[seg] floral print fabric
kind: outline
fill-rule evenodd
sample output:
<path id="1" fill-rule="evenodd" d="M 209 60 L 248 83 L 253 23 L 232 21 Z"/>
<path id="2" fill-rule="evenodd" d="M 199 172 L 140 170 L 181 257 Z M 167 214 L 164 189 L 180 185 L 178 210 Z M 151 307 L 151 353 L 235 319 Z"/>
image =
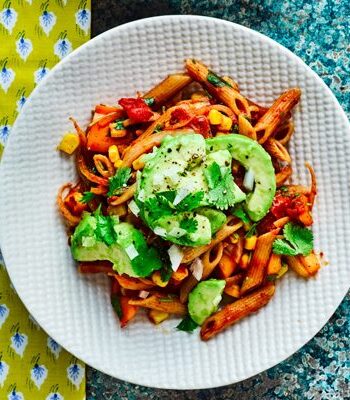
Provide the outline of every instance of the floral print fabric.
<path id="1" fill-rule="evenodd" d="M 44 1 L 34 0 L 0 0 L 0 158 L 14 122 L 34 87 L 45 78 L 51 68 L 74 49 L 90 38 L 90 23 L 91 17 L 90 0 L 48 0 Z M 0 400 L 81 400 L 85 398 L 85 365 L 68 353 L 42 330 L 34 319 L 24 307 L 11 284 L 0 253 Z"/>

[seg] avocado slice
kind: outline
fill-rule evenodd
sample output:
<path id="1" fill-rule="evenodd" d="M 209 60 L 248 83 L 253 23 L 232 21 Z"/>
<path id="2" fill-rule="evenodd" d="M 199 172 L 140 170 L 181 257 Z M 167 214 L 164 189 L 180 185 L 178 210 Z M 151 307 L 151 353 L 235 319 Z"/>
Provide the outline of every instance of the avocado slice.
<path id="1" fill-rule="evenodd" d="M 83 217 L 71 237 L 71 251 L 74 259 L 78 261 L 88 261 L 107 260 L 113 263 L 113 269 L 120 274 L 124 273 L 132 277 L 144 277 L 148 276 L 155 270 L 160 269 L 162 265 L 158 254 L 155 248 L 149 247 L 142 233 L 130 224 L 126 223 L 119 223 L 118 218 L 114 217 L 84 213 Z"/>
<path id="2" fill-rule="evenodd" d="M 226 221 L 226 216 L 223 212 L 207 207 L 203 207 L 196 210 L 197 213 L 208 218 L 209 222 L 210 222 L 211 230 L 212 235 L 218 231 L 224 224 Z"/>
<path id="3" fill-rule="evenodd" d="M 189 313 L 191 317 L 198 325 L 202 325 L 205 320 L 212 314 L 216 311 L 221 300 L 223 291 L 226 283 L 225 280 L 209 279 L 201 282 L 190 292 L 189 296 L 188 307 Z"/>
<path id="4" fill-rule="evenodd" d="M 258 221 L 264 217 L 270 208 L 276 191 L 275 172 L 272 163 L 270 155 L 266 152 L 262 146 L 255 141 L 242 135 L 234 134 L 230 134 L 208 139 L 206 139 L 207 152 L 215 152 L 221 150 L 226 150 L 230 151 L 232 158 L 236 160 L 244 166 L 247 170 L 249 169 L 253 172 L 255 179 L 255 187 L 253 191 L 247 195 L 245 204 L 246 210 L 250 218 L 254 221 Z"/>

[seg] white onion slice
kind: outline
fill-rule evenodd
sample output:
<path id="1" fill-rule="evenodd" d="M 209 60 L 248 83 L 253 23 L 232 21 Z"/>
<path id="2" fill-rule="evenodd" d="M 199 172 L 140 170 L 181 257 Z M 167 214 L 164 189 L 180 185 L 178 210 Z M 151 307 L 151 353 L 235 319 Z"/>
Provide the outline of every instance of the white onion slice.
<path id="1" fill-rule="evenodd" d="M 147 298 L 149 296 L 149 292 L 144 290 L 141 290 L 139 293 L 139 297 L 143 299 Z"/>
<path id="2" fill-rule="evenodd" d="M 138 200 L 142 202 L 144 202 L 145 198 L 145 193 L 144 189 L 141 189 L 138 194 Z"/>
<path id="3" fill-rule="evenodd" d="M 155 234 L 162 237 L 166 237 L 167 235 L 167 233 L 165 229 L 158 226 L 156 227 L 155 227 L 153 231 L 154 231 Z"/>
<path id="4" fill-rule="evenodd" d="M 243 183 L 244 188 L 248 190 L 248 191 L 252 191 L 254 187 L 254 178 L 255 180 L 254 174 L 252 170 L 253 169 L 248 169 L 245 174 L 244 178 Z"/>
<path id="5" fill-rule="evenodd" d="M 187 232 L 187 231 L 179 227 L 174 227 L 168 232 L 169 236 L 174 236 L 172 237 L 178 238 L 184 236 Z"/>
<path id="6" fill-rule="evenodd" d="M 168 250 L 168 252 L 171 264 L 171 268 L 176 272 L 181 263 L 184 254 L 183 251 L 176 245 L 172 245 Z"/>
<path id="7" fill-rule="evenodd" d="M 134 200 L 131 200 L 128 205 L 129 208 L 132 213 L 136 216 L 138 216 L 140 212 L 140 209 Z"/>
<path id="8" fill-rule="evenodd" d="M 173 202 L 174 205 L 176 205 L 182 201 L 190 192 L 190 190 L 189 189 L 185 187 L 182 187 L 178 189 L 176 196 Z"/>
<path id="9" fill-rule="evenodd" d="M 197 281 L 200 281 L 202 277 L 203 273 L 203 265 L 202 261 L 198 256 L 192 263 L 190 267 L 190 269 L 194 277 L 195 277 Z"/>
<path id="10" fill-rule="evenodd" d="M 125 248 L 125 251 L 130 259 L 131 260 L 132 260 L 138 256 L 139 254 L 134 245 L 132 244 L 131 244 Z"/>

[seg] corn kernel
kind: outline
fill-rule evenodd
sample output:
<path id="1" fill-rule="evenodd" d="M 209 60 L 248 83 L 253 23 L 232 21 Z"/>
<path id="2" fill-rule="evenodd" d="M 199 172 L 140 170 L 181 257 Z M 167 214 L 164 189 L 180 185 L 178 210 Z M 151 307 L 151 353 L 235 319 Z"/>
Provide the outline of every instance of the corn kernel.
<path id="1" fill-rule="evenodd" d="M 63 137 L 57 148 L 57 150 L 63 151 L 67 154 L 71 155 L 78 147 L 80 142 L 79 141 L 79 137 L 74 133 L 66 133 Z"/>
<path id="2" fill-rule="evenodd" d="M 215 125 L 219 125 L 222 123 L 224 115 L 217 110 L 215 109 L 211 109 L 208 115 L 210 124 Z"/>
<path id="3" fill-rule="evenodd" d="M 140 157 L 133 162 L 132 165 L 134 170 L 139 170 L 143 169 L 143 168 L 145 164 L 144 160 L 143 162 L 142 159 L 143 157 L 142 156 Z"/>
<path id="4" fill-rule="evenodd" d="M 255 248 L 257 240 L 257 236 L 255 235 L 245 238 L 244 248 L 247 250 L 253 250 Z"/>
<path id="5" fill-rule="evenodd" d="M 196 92 L 191 95 L 191 100 L 195 102 L 201 101 L 205 101 L 207 98 L 203 93 L 199 92 Z"/>
<path id="6" fill-rule="evenodd" d="M 276 277 L 276 279 L 280 279 L 288 270 L 288 266 L 286 264 L 282 264 L 281 268 L 279 272 Z"/>
<path id="7" fill-rule="evenodd" d="M 222 121 L 219 126 L 219 130 L 228 131 L 230 131 L 232 127 L 233 122 L 232 119 L 224 115 L 222 115 Z"/>
<path id="8" fill-rule="evenodd" d="M 108 152 L 108 156 L 111 162 L 114 163 L 118 160 L 120 159 L 119 151 L 117 146 L 115 145 L 113 145 L 109 147 Z"/>
<path id="9" fill-rule="evenodd" d="M 123 162 L 121 161 L 123 160 L 118 159 L 120 160 L 118 160 L 114 163 L 114 167 L 116 168 L 120 168 Z"/>
<path id="10" fill-rule="evenodd" d="M 165 320 L 169 317 L 169 314 L 165 312 L 157 310 L 153 310 L 153 309 L 148 312 L 148 317 L 151 322 L 157 325 L 164 321 Z"/>
<path id="11" fill-rule="evenodd" d="M 243 254 L 239 262 L 239 264 L 240 268 L 245 269 L 248 267 L 250 259 L 250 255 L 248 253 L 244 253 L 246 254 Z"/>
<path id="12" fill-rule="evenodd" d="M 167 286 L 168 282 L 166 281 L 165 283 L 161 278 L 161 276 L 159 271 L 155 271 L 152 275 L 152 280 L 157 286 L 162 287 L 163 287 Z"/>

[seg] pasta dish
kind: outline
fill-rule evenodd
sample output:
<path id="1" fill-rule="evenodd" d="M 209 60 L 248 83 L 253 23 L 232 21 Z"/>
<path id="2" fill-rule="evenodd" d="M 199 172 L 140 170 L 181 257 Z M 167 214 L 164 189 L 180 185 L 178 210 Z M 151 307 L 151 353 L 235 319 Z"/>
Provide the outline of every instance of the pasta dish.
<path id="1" fill-rule="evenodd" d="M 301 96 L 300 88 L 292 88 L 281 94 L 269 108 L 257 104 L 242 94 L 238 85 L 231 77 L 217 75 L 199 60 L 187 59 L 184 72 L 170 75 L 145 94 L 137 93 L 136 98 L 122 98 L 114 105 L 97 104 L 93 110 L 91 122 L 84 131 L 72 117 L 76 133 L 65 133 L 57 149 L 74 156 L 79 178 L 77 182 L 64 184 L 60 189 L 57 198 L 58 207 L 68 227 L 69 244 L 80 274 L 102 273 L 109 276 L 111 284 L 111 304 L 124 328 L 144 308 L 151 323 L 158 324 L 174 315 L 183 317 L 176 329 L 191 332 L 199 326 L 201 339 L 208 340 L 231 325 L 265 306 L 273 296 L 278 282 L 290 269 L 303 278 L 313 277 L 321 266 L 313 248 L 312 211 L 317 190 L 315 174 L 311 166 L 306 164 L 310 177 L 310 187 L 290 183 L 292 172 L 291 158 L 287 148 L 294 131 L 291 113 Z"/>

